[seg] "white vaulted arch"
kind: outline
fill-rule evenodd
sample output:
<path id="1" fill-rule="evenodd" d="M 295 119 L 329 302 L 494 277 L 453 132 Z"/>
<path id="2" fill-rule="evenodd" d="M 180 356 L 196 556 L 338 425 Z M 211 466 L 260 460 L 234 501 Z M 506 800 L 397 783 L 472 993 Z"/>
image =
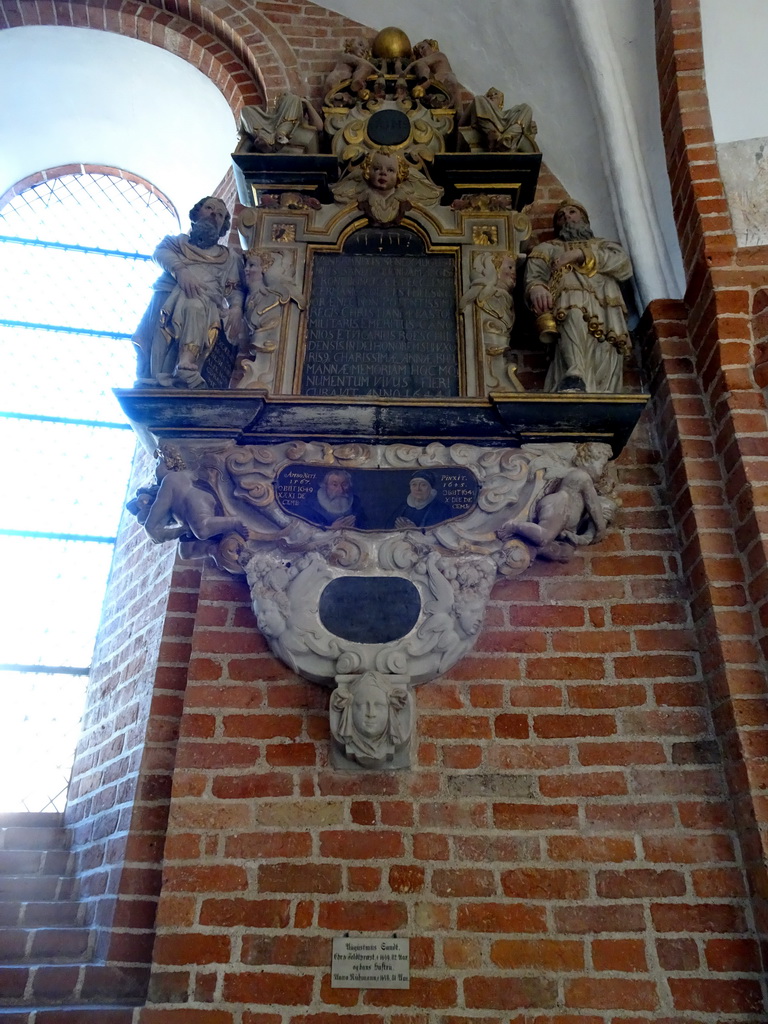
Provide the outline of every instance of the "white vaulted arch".
<path id="1" fill-rule="evenodd" d="M 407 0 L 391 0 L 384 9 L 378 0 L 329 0 L 323 5 L 380 29 L 387 24 L 399 24 L 413 41 L 435 35 L 461 82 L 474 93 L 484 92 L 491 83 L 502 89 L 509 103 L 528 102 L 533 106 L 544 161 L 569 192 L 588 207 L 596 233 L 623 240 L 632 254 L 638 291 L 643 305 L 655 297 L 680 297 L 685 284 L 673 216 L 660 122 L 652 0 L 484 0 L 480 2 L 425 0 L 415 6 Z"/>

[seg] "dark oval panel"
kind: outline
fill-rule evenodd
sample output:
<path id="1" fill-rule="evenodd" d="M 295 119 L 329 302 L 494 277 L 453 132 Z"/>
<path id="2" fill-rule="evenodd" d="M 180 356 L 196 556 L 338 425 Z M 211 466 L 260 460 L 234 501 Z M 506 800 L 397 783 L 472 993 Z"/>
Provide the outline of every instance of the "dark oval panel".
<path id="1" fill-rule="evenodd" d="M 420 595 L 415 585 L 406 579 L 397 577 L 341 577 L 330 582 L 321 593 L 319 604 L 319 615 L 321 623 L 328 631 L 345 640 L 361 643 L 387 643 L 405 636 L 415 625 L 421 609 Z"/>
<path id="2" fill-rule="evenodd" d="M 409 138 L 411 131 L 411 123 L 406 114 L 401 111 L 390 109 L 375 112 L 369 119 L 366 128 L 369 139 L 377 146 L 393 146 L 402 144 Z"/>

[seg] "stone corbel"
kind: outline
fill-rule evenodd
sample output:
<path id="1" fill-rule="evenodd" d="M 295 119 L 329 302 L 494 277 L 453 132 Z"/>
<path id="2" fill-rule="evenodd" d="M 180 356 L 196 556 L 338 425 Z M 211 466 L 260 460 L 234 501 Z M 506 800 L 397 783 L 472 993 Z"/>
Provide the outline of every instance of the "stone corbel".
<path id="1" fill-rule="evenodd" d="M 342 769 L 376 768 L 380 770 L 407 768 L 410 764 L 410 746 L 414 723 L 414 703 L 407 676 L 369 671 L 362 674 L 336 676 L 337 686 L 330 698 L 330 725 L 332 738 L 331 761 L 334 767 Z"/>

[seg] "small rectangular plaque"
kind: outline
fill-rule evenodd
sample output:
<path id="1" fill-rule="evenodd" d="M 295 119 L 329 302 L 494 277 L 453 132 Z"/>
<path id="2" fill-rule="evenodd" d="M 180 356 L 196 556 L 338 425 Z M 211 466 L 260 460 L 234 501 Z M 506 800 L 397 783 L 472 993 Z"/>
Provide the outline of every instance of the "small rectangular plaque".
<path id="1" fill-rule="evenodd" d="M 409 938 L 353 937 L 335 937 L 333 943 L 331 978 L 331 987 L 362 989 L 408 989 L 410 985 L 410 955 Z"/>

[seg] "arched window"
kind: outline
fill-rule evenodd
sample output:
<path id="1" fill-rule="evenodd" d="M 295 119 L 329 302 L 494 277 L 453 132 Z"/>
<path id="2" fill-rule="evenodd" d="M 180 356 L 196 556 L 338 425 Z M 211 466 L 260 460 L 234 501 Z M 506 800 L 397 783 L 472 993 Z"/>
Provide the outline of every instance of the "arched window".
<path id="1" fill-rule="evenodd" d="M 61 810 L 70 770 L 95 636 L 134 447 L 135 437 L 125 422 L 110 389 L 131 384 L 136 364 L 130 338 L 148 302 L 150 286 L 159 273 L 150 256 L 161 236 L 178 232 L 178 219 L 172 205 L 145 181 L 115 169 L 71 169 L 44 173 L 16 186 L 0 200 L 0 444 L 5 480 L 5 500 L 0 506 L 0 560 L 4 578 L 0 665 L 0 811 Z"/>

